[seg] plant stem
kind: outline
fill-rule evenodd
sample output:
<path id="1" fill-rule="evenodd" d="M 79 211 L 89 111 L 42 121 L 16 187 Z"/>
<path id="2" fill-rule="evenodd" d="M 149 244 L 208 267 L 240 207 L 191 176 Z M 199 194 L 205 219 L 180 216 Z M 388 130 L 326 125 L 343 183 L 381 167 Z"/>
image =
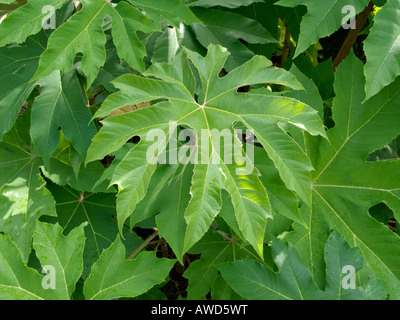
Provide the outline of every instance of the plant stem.
<path id="1" fill-rule="evenodd" d="M 372 13 L 374 9 L 374 5 L 371 0 L 368 5 L 359 15 L 356 20 L 356 28 L 351 30 L 349 33 L 342 46 L 333 63 L 333 69 L 336 70 L 337 66 L 345 59 L 350 52 L 358 36 L 368 19 L 368 16 Z"/>
<path id="2" fill-rule="evenodd" d="M 145 247 L 159 234 L 158 230 L 156 228 L 156 231 L 150 235 L 147 239 L 145 239 L 143 243 L 130 254 L 127 258 L 128 260 L 132 259 Z"/>
<path id="3" fill-rule="evenodd" d="M 285 37 L 283 45 L 283 52 L 281 58 L 280 66 L 283 68 L 284 68 L 284 64 L 288 58 L 289 54 L 290 44 L 290 39 L 291 35 L 287 25 L 285 21 L 285 19 L 283 19 L 283 25 L 285 28 Z"/>

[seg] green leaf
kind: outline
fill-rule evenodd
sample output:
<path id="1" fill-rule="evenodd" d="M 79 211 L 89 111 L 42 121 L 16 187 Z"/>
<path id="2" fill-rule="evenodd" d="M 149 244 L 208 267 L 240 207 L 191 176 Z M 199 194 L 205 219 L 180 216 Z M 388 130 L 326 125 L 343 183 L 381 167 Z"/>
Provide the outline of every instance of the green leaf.
<path id="1" fill-rule="evenodd" d="M 324 109 L 323 101 L 317 87 L 312 79 L 310 79 L 299 70 L 294 63 L 290 69 L 290 72 L 296 76 L 296 77 L 304 87 L 304 90 L 299 90 L 289 89 L 285 96 L 291 97 L 295 99 L 305 103 L 313 108 L 318 111 L 320 117 L 323 118 L 323 107 Z"/>
<path id="2" fill-rule="evenodd" d="M 156 129 L 167 132 L 166 137 L 170 137 L 175 125 L 186 124 L 197 132 L 203 131 L 205 139 L 196 150 L 197 159 L 206 163 L 195 163 L 193 180 L 190 192 L 192 196 L 185 213 L 188 230 L 185 242 L 186 250 L 202 237 L 220 209 L 220 191 L 225 188 L 231 196 L 239 226 L 245 238 L 262 254 L 264 230 L 270 211 L 267 193 L 258 178 L 259 174 L 248 158 L 241 158 L 250 168 L 244 168 L 243 163 L 238 165 L 242 147 L 232 154 L 235 163 L 212 164 L 213 159 L 218 159 L 225 152 L 214 148 L 223 130 L 234 137 L 233 122 L 242 122 L 260 138 L 270 157 L 278 163 L 278 169 L 287 184 L 302 196 L 308 190 L 304 200 L 309 202 L 310 182 L 306 182 L 303 177 L 308 175 L 311 168 L 305 156 L 293 141 L 277 125 L 278 121 L 289 122 L 299 126 L 313 134 L 325 135 L 323 128 L 315 110 L 292 99 L 278 96 L 270 96 L 254 94 L 237 94 L 237 87 L 259 83 L 268 82 L 299 87 L 298 81 L 284 70 L 269 69 L 270 61 L 261 57 L 256 57 L 223 78 L 217 77 L 227 58 L 228 54 L 221 46 L 211 46 L 205 59 L 196 53 L 186 50 L 189 59 L 197 69 L 203 86 L 198 103 L 194 98 L 193 76 L 183 77 L 182 71 L 188 63 L 181 52 L 172 65 L 156 64 L 147 71 L 145 75 L 158 77 L 169 82 L 128 75 L 116 79 L 113 84 L 122 91 L 110 95 L 96 115 L 103 116 L 120 107 L 157 99 L 168 99 L 168 101 L 153 105 L 127 114 L 109 117 L 102 121 L 103 127 L 95 138 L 88 152 L 87 162 L 102 158 L 123 146 L 127 140 L 136 135 L 143 136 L 150 129 Z M 140 183 L 132 183 L 126 178 L 133 191 L 131 210 L 140 198 L 135 198 L 134 193 L 144 195 L 148 185 Z M 142 173 L 148 175 L 143 168 L 148 166 L 142 156 L 142 160 L 128 163 Z M 275 135 L 269 135 L 266 129 L 273 132 L 286 142 L 284 146 L 271 147 Z M 241 143 L 235 138 L 223 146 L 229 151 Z M 286 156 L 296 150 L 300 160 L 291 162 Z M 118 211 L 119 219 L 125 220 L 129 211 Z M 249 174 L 241 174 L 246 169 L 251 169 Z M 160 137 L 152 152 L 160 145 Z M 256 71 L 248 66 L 258 65 Z M 240 107 L 248 105 L 247 111 Z"/>
<path id="3" fill-rule="evenodd" d="M 261 24 L 254 20 L 235 13 L 220 10 L 210 9 L 194 8 L 193 11 L 202 22 L 201 24 L 193 24 L 191 27 L 198 41 L 205 47 L 207 47 L 212 44 L 216 45 L 220 45 L 227 48 L 231 54 L 228 59 L 226 67 L 229 71 L 251 59 L 255 54 L 238 40 L 241 39 L 249 43 L 256 44 L 276 43 L 277 41 Z"/>
<path id="4" fill-rule="evenodd" d="M 91 85 L 97 76 L 100 67 L 103 66 L 106 60 L 106 52 L 104 47 L 106 42 L 106 37 L 102 29 L 103 22 L 106 16 L 111 16 L 112 20 L 112 31 L 113 39 L 120 57 L 126 59 L 134 69 L 144 71 L 144 64 L 142 60 L 146 53 L 144 46 L 138 39 L 135 32 L 140 28 L 144 31 L 154 30 L 155 26 L 136 9 L 122 2 L 115 8 L 106 1 L 90 0 L 86 0 L 83 4 L 83 9 L 74 15 L 65 23 L 56 30 L 50 37 L 47 49 L 40 58 L 39 67 L 32 79 L 38 79 L 51 74 L 54 70 L 69 71 L 73 65 L 76 53 L 83 52 L 82 65 L 82 69 L 88 80 L 88 86 Z"/>
<path id="5" fill-rule="evenodd" d="M 281 6 L 290 7 L 295 7 L 299 5 L 303 5 L 307 7 L 308 11 L 301 21 L 299 41 L 298 42 L 294 56 L 295 58 L 301 53 L 306 50 L 312 45 L 316 43 L 319 39 L 330 35 L 338 29 L 342 25 L 342 21 L 348 12 L 342 13 L 342 9 L 346 6 L 354 6 L 356 14 L 357 13 L 361 12 L 369 2 L 369 0 L 326 0 L 322 2 L 317 0 L 279 0 L 276 4 Z"/>
<path id="6" fill-rule="evenodd" d="M 17 118 L 18 113 L 36 85 L 30 81 L 38 65 L 39 57 L 43 51 L 42 39 L 38 37 L 34 38 L 30 37 L 24 44 L 15 46 L 4 47 L 0 48 L 0 68 L 1 72 L 0 81 L 0 142 L 4 134 L 11 130 Z"/>
<path id="7" fill-rule="evenodd" d="M 111 184 L 118 184 L 119 191 L 117 199 L 118 226 L 121 233 L 125 221 L 131 214 L 134 210 L 137 203 L 141 201 L 145 195 L 150 179 L 154 172 L 158 164 L 149 162 L 146 156 L 147 150 L 153 143 L 145 141 L 140 143 L 129 151 L 121 162 L 117 166 L 112 177 Z M 165 143 L 167 142 L 160 139 L 159 143 Z"/>
<path id="8" fill-rule="evenodd" d="M 116 215 L 115 200 L 115 195 L 113 194 L 82 192 L 75 190 L 67 186 L 60 186 L 50 183 L 49 188 L 56 201 L 57 217 L 53 218 L 46 217 L 46 221 L 57 222 L 63 229 L 63 234 L 68 234 L 73 229 L 85 223 L 84 230 L 86 240 L 83 255 L 83 263 L 84 267 L 83 276 L 87 277 L 94 262 L 98 260 L 103 250 L 109 247 L 114 241 L 118 234 L 118 230 L 117 223 L 111 218 Z M 125 229 L 123 233 L 129 250 L 133 250 L 142 243 L 142 239 Z"/>
<path id="9" fill-rule="evenodd" d="M 260 2 L 264 2 L 261 0 L 211 0 L 190 0 L 189 2 L 189 6 L 192 7 L 201 7 L 208 8 L 216 6 L 221 6 L 233 9 L 239 7 L 243 6 L 247 6 L 253 3 Z"/>
<path id="10" fill-rule="evenodd" d="M 10 42 L 23 43 L 30 35 L 38 33 L 43 28 L 43 20 L 49 15 L 49 11 L 43 9 L 47 6 L 52 6 L 56 10 L 62 7 L 66 0 L 29 0 L 27 4 L 18 8 L 7 16 L 1 24 L 0 33 L 0 47 L 10 43 Z M 13 1 L 5 3 L 12 3 Z"/>
<path id="11" fill-rule="evenodd" d="M 125 260 L 125 248 L 118 236 L 116 241 L 107 249 L 103 253 L 98 261 L 93 265 L 91 275 L 86 281 L 84 287 L 84 294 L 87 299 L 94 300 L 106 300 L 122 297 L 134 297 L 146 292 L 153 286 L 162 282 L 166 277 L 170 271 L 176 260 L 168 259 L 165 258 L 161 259 L 156 258 L 155 252 L 142 252 L 134 260 Z"/>
<path id="12" fill-rule="evenodd" d="M 50 160 L 50 167 L 41 166 L 40 169 L 45 177 L 55 183 L 61 186 L 68 186 L 84 192 L 98 192 L 115 193 L 115 189 L 107 187 L 109 182 L 105 178 L 101 180 L 105 171 L 104 167 L 100 162 L 92 163 L 84 167 L 81 166 L 81 158 L 74 149 L 69 141 L 66 139 L 61 130 L 60 135 L 60 141 L 58 147 L 51 157 Z"/>
<path id="13" fill-rule="evenodd" d="M 174 58 L 179 48 L 179 41 L 177 32 L 177 28 L 173 27 L 168 27 L 164 30 L 163 34 L 158 37 L 155 44 L 154 51 L 152 58 L 152 62 L 165 62 L 170 64 Z"/>
<path id="14" fill-rule="evenodd" d="M 269 159 L 267 154 L 263 148 L 255 148 L 255 164 L 261 175 L 260 180 L 266 187 L 271 204 L 272 210 L 276 213 L 282 214 L 292 220 L 304 225 L 305 224 L 298 208 L 298 200 L 294 193 L 289 191 L 280 177 L 278 171 L 274 165 L 273 161 Z"/>
<path id="15" fill-rule="evenodd" d="M 71 231 L 69 235 L 65 237 L 61 234 L 61 228 L 57 225 L 51 225 L 38 222 L 35 230 L 33 244 L 37 255 L 47 274 L 45 278 L 35 270 L 27 267 L 21 256 L 20 252 L 14 243 L 5 235 L 0 235 L 0 267 L 2 271 L 0 277 L 0 295 L 1 299 L 24 300 L 68 300 L 75 288 L 75 284 L 80 276 L 82 269 L 82 262 L 81 257 L 84 241 L 83 230 L 82 226 Z"/>
<path id="16" fill-rule="evenodd" d="M 82 160 L 86 158 L 86 152 L 89 147 L 91 140 L 96 133 L 96 129 L 93 123 L 89 123 L 92 115 L 87 106 L 81 94 L 81 88 L 74 72 L 70 72 L 61 77 L 60 73 L 56 71 L 46 78 L 39 81 L 41 85 L 40 95 L 36 98 L 33 106 L 32 115 L 31 133 L 32 141 L 48 167 L 50 163 L 50 157 L 57 148 L 59 141 L 59 132 L 60 126 L 63 131 L 64 136 L 68 139 L 81 156 Z"/>
<path id="17" fill-rule="evenodd" d="M 313 193 L 313 211 L 322 212 L 330 227 L 334 226 L 345 238 L 350 243 L 359 246 L 375 277 L 385 283 L 393 297 L 398 297 L 400 282 L 399 256 L 400 252 L 400 240 L 398 236 L 369 215 L 368 209 L 383 200 L 395 213 L 398 218 L 400 206 L 397 181 L 393 175 L 398 169 L 399 163 L 395 161 L 382 161 L 366 162 L 368 154 L 386 145 L 400 133 L 397 123 L 400 119 L 398 108 L 400 97 L 400 82 L 396 81 L 363 104 L 365 100 L 363 66 L 352 52 L 336 71 L 335 86 L 336 97 L 333 102 L 333 118 L 336 126 L 328 131 L 329 143 L 313 139 L 308 140 L 309 155 L 316 170 L 312 173 Z M 386 249 L 390 247 L 390 253 Z"/>
<path id="18" fill-rule="evenodd" d="M 399 17 L 400 7 L 400 2 L 393 0 L 389 0 L 384 6 L 376 15 L 374 19 L 374 24 L 369 35 L 365 41 L 365 53 L 367 60 L 364 71 L 366 79 L 365 89 L 366 93 L 366 100 L 378 93 L 384 87 L 393 82 L 400 73 L 400 62 L 399 58 L 400 52 L 400 43 L 399 39 L 400 27 Z"/>
<path id="19" fill-rule="evenodd" d="M 184 277 L 188 279 L 188 299 L 193 300 L 204 299 L 211 288 L 218 275 L 218 270 L 216 266 L 218 264 L 229 261 L 235 261 L 242 258 L 254 258 L 255 260 L 259 260 L 253 252 L 234 239 L 231 241 L 226 241 L 218 234 L 212 231 L 208 231 L 204 237 L 190 250 L 190 253 L 201 253 L 202 255 L 200 259 L 193 262 L 190 265 L 184 272 Z"/>
<path id="20" fill-rule="evenodd" d="M 313 281 L 312 276 L 308 268 L 302 263 L 293 247 L 289 244 L 277 239 L 272 241 L 272 256 L 280 272 L 275 272 L 259 262 L 252 260 L 242 260 L 234 262 L 219 264 L 218 269 L 224 278 L 235 291 L 247 299 L 262 300 L 341 300 L 384 299 L 386 295 L 384 285 L 374 282 L 374 289 L 370 288 L 369 283 L 366 287 L 348 288 L 343 287 L 344 275 L 348 274 L 343 272 L 343 267 L 350 266 L 356 271 L 362 267 L 362 256 L 357 248 L 351 248 L 338 233 L 334 232 L 329 238 L 325 246 L 325 254 L 327 281 L 325 291 L 320 291 Z"/>
<path id="21" fill-rule="evenodd" d="M 193 173 L 193 166 L 188 164 L 183 166 L 177 166 L 175 175 L 171 178 L 160 193 L 156 200 L 159 212 L 156 216 L 156 222 L 160 237 L 165 238 L 179 260 L 183 265 L 183 259 L 185 240 L 185 233 L 187 225 L 185 219 L 184 214 L 190 200 L 190 196 L 189 192 L 190 188 L 191 180 Z"/>
<path id="22" fill-rule="evenodd" d="M 43 215 L 55 215 L 55 203 L 53 197 L 46 188 L 46 184 L 40 174 L 39 168 L 42 164 L 41 159 L 34 154 L 24 150 L 22 144 L 15 144 L 11 142 L 7 142 L 8 136 L 6 140 L 0 143 L 0 205 L 1 211 L 0 230 L 10 236 L 11 240 L 15 242 L 21 251 L 23 260 L 27 262 L 31 249 L 32 235 L 35 228 L 36 220 Z"/>
<path id="23" fill-rule="evenodd" d="M 19 300 L 42 300 L 45 293 L 41 283 L 43 277 L 35 270 L 27 267 L 21 257 L 21 254 L 17 247 L 7 236 L 0 234 L 0 267 L 2 271 L 0 274 L 0 298 L 3 300 L 21 299 Z"/>
<path id="24" fill-rule="evenodd" d="M 58 294 L 58 299 L 69 299 L 75 289 L 75 285 L 81 275 L 83 268 L 83 254 L 85 239 L 83 225 L 72 230 L 66 237 L 62 236 L 62 228 L 58 225 L 53 225 L 40 222 L 37 222 L 35 231 L 33 237 L 34 237 L 33 246 L 38 257 L 44 269 L 49 266 L 55 269 L 49 272 L 55 272 L 55 283 Z"/>
<path id="25" fill-rule="evenodd" d="M 161 17 L 162 17 L 171 25 L 175 27 L 179 27 L 180 23 L 183 22 L 188 25 L 194 23 L 198 23 L 199 21 L 191 11 L 188 7 L 179 0 L 164 0 L 156 4 L 151 0 L 127 0 L 132 4 L 144 10 L 149 17 L 154 20 L 156 24 L 160 25 L 162 20 Z"/>
<path id="26" fill-rule="evenodd" d="M 220 274 L 214 280 L 211 289 L 211 298 L 214 300 L 242 300 L 243 298 L 234 291 L 223 278 Z"/>

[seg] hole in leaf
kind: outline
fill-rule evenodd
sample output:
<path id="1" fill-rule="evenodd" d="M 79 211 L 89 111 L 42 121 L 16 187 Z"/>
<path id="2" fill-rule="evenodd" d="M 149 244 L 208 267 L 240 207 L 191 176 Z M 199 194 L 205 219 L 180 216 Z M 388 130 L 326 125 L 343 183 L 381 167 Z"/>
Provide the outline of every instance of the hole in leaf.
<path id="1" fill-rule="evenodd" d="M 391 161 L 400 159 L 399 155 L 400 147 L 400 136 L 399 136 L 383 148 L 377 150 L 368 155 L 367 159 L 366 160 L 367 162 L 378 161 Z"/>
<path id="2" fill-rule="evenodd" d="M 369 210 L 369 214 L 378 221 L 384 224 L 388 224 L 390 220 L 394 217 L 393 212 L 384 202 L 382 202 L 372 206 Z"/>
<path id="3" fill-rule="evenodd" d="M 126 142 L 128 143 L 132 143 L 136 144 L 140 142 L 141 139 L 140 136 L 135 136 L 133 137 Z"/>
<path id="4" fill-rule="evenodd" d="M 390 230 L 396 233 L 400 233 L 400 226 L 397 221 L 394 217 L 394 214 L 392 210 L 383 202 L 382 202 L 373 206 L 369 209 L 369 213 L 373 218 L 387 226 Z"/>

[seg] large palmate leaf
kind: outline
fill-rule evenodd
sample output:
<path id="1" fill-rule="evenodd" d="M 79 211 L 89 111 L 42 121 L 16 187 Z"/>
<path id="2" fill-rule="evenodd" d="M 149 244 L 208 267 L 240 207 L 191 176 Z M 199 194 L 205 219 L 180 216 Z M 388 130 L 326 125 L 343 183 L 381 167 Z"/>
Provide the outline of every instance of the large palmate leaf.
<path id="1" fill-rule="evenodd" d="M 125 249 L 119 237 L 118 237 L 114 243 L 107 249 L 103 253 L 100 258 L 93 266 L 91 275 L 86 281 L 84 287 L 84 294 L 87 299 L 94 300 L 100 300 L 111 299 L 121 297 L 134 297 L 146 292 L 155 285 L 163 282 L 170 271 L 176 260 L 168 259 L 165 258 L 161 259 L 156 258 L 155 252 L 142 252 L 134 260 L 125 260 Z"/>
<path id="2" fill-rule="evenodd" d="M 250 159 L 242 155 L 242 150 L 233 147 L 241 144 L 233 130 L 233 123 L 240 122 L 253 131 L 265 148 L 288 188 L 296 192 L 307 204 L 311 205 L 310 163 L 301 149 L 277 124 L 281 122 L 289 122 L 315 135 L 326 135 L 315 110 L 293 99 L 270 94 L 236 93 L 237 87 L 259 83 L 273 83 L 301 88 L 295 77 L 282 69 L 268 68 L 271 64 L 265 57 L 257 56 L 220 79 L 219 74 L 227 59 L 229 53 L 221 46 L 210 46 L 206 58 L 189 50 L 177 56 L 172 65 L 155 64 L 144 75 L 158 77 L 164 81 L 132 75 L 125 75 L 112 82 L 120 91 L 110 96 L 95 115 L 102 117 L 120 107 L 157 99 L 169 100 L 130 113 L 109 117 L 103 121 L 103 127 L 95 138 L 88 152 L 87 162 L 102 158 L 121 148 L 131 136 L 140 135 L 142 139 L 118 165 L 121 174 L 114 174 L 111 182 L 119 185 L 117 210 L 120 229 L 137 204 L 145 195 L 150 178 L 156 167 L 157 151 L 165 149 L 169 139 L 174 133 L 178 124 L 187 125 L 197 134 L 195 150 L 196 157 L 190 193 L 192 197 L 184 214 L 187 224 L 184 252 L 202 237 L 221 208 L 221 190 L 225 189 L 231 197 L 239 227 L 245 238 L 262 254 L 264 227 L 270 215 L 270 207 L 266 190 L 258 178 L 258 172 L 252 165 Z M 195 77 L 190 73 L 191 63 L 197 69 L 202 87 L 197 101 L 194 97 L 195 91 Z M 231 137 L 224 140 L 224 151 L 215 147 L 224 129 Z M 231 150 L 228 161 L 214 161 L 223 157 L 225 150 Z M 160 135 L 154 143 L 156 136 L 145 136 L 150 129 L 157 129 L 150 134 Z"/>
<path id="3" fill-rule="evenodd" d="M 65 237 L 61 233 L 62 229 L 57 225 L 51 225 L 38 222 L 34 233 L 33 246 L 47 276 L 49 280 L 35 270 L 26 266 L 21 257 L 21 254 L 15 244 L 6 236 L 0 234 L 0 266 L 2 271 L 0 277 L 0 299 L 25 300 L 39 300 L 48 299 L 63 300 L 70 299 L 72 293 L 75 289 L 75 285 L 82 271 L 82 254 L 84 243 L 83 227 L 81 226 L 73 230 Z"/>
<path id="4" fill-rule="evenodd" d="M 155 25 L 137 9 L 129 5 L 125 2 L 121 2 L 114 8 L 111 4 L 106 1 L 98 0 L 84 0 L 82 10 L 75 14 L 64 24 L 58 28 L 50 37 L 47 49 L 40 58 L 39 68 L 35 74 L 34 79 L 44 77 L 50 74 L 55 70 L 61 70 L 63 73 L 69 71 L 73 65 L 76 53 L 83 52 L 82 65 L 82 69 L 88 79 L 88 85 L 92 84 L 96 77 L 101 66 L 103 66 L 106 60 L 106 52 L 104 47 L 106 42 L 106 36 L 102 28 L 105 17 L 111 17 L 112 21 L 112 32 L 113 40 L 118 52 L 119 57 L 124 59 L 134 68 L 140 71 L 144 70 L 143 58 L 146 54 L 145 48 L 136 35 L 136 31 L 150 32 L 156 29 Z"/>
<path id="5" fill-rule="evenodd" d="M 397 76 L 400 75 L 400 62 L 399 58 L 400 52 L 400 3 L 395 0 L 389 0 L 381 10 L 379 10 L 374 20 L 374 24 L 368 37 L 365 42 L 365 53 L 367 58 L 367 62 L 365 66 L 366 88 L 366 99 L 367 99 L 379 92 L 384 87 L 394 81 Z"/>
<path id="6" fill-rule="evenodd" d="M 367 263 L 376 277 L 386 283 L 392 296 L 399 299 L 400 277 L 400 237 L 369 215 L 368 209 L 378 203 L 384 202 L 395 212 L 395 217 L 399 220 L 400 204 L 398 179 L 395 173 L 400 169 L 399 160 L 366 162 L 368 155 L 372 152 L 383 147 L 393 140 L 400 132 L 398 125 L 400 118 L 399 106 L 400 100 L 400 81 L 396 81 L 363 104 L 365 97 L 364 86 L 363 65 L 352 53 L 337 70 L 335 81 L 336 96 L 333 102 L 333 116 L 336 126 L 328 131 L 329 143 L 312 139 L 307 142 L 309 155 L 312 160 L 315 170 L 313 174 L 313 212 L 323 215 L 331 227 L 335 226 L 348 242 L 360 248 Z"/>
<path id="7" fill-rule="evenodd" d="M 325 246 L 326 276 L 326 283 L 325 290 L 321 291 L 314 283 L 310 271 L 301 261 L 293 246 L 277 239 L 272 241 L 272 254 L 279 271 L 278 273 L 274 272 L 266 266 L 254 260 L 242 260 L 218 265 L 218 268 L 225 279 L 234 290 L 245 298 L 259 300 L 263 299 L 272 300 L 363 300 L 367 299 L 374 300 L 386 298 L 385 287 L 380 283 L 372 280 L 364 287 L 350 288 L 346 286 L 348 280 L 344 278 L 348 273 L 347 268 L 357 271 L 361 269 L 363 265 L 362 255 L 357 248 L 350 248 L 338 232 L 334 232 L 329 238 Z M 354 281 L 356 281 L 354 272 Z"/>
<path id="8" fill-rule="evenodd" d="M 328 36 L 337 30 L 342 24 L 343 18 L 346 16 L 347 12 L 343 13 L 342 10 L 345 6 L 353 6 L 356 13 L 361 12 L 369 2 L 369 0 L 327 0 L 323 1 L 315 0 L 279 0 L 276 4 L 281 6 L 292 7 L 303 5 L 307 7 L 308 11 L 306 15 L 302 18 L 300 29 L 300 34 L 295 54 L 295 57 L 317 42 L 322 37 Z"/>

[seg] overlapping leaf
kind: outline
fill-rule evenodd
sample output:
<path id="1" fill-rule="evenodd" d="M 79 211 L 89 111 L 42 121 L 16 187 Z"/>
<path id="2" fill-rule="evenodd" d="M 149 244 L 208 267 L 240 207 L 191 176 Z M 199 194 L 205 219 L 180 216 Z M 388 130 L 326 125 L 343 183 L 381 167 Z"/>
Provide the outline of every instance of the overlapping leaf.
<path id="1" fill-rule="evenodd" d="M 86 298 L 92 300 L 98 300 L 111 299 L 121 297 L 134 297 L 146 292 L 155 285 L 164 281 L 169 272 L 176 261 L 171 259 L 157 259 L 154 252 L 142 252 L 134 260 L 125 260 L 125 249 L 119 237 L 107 250 L 105 250 L 100 258 L 93 266 L 91 275 L 86 281 L 84 287 L 84 293 Z"/>
<path id="2" fill-rule="evenodd" d="M 140 71 L 144 70 L 143 58 L 146 53 L 144 46 L 139 40 L 135 32 L 139 29 L 144 32 L 149 32 L 156 29 L 155 25 L 137 9 L 129 5 L 125 2 L 121 2 L 114 8 L 111 4 L 106 1 L 98 0 L 84 0 L 82 10 L 75 14 L 64 24 L 58 28 L 50 37 L 47 49 L 43 54 L 40 59 L 39 67 L 34 76 L 34 80 L 51 74 L 55 70 L 61 70 L 63 73 L 69 71 L 73 65 L 76 53 L 83 52 L 82 65 L 82 69 L 88 79 L 88 85 L 92 84 L 96 77 L 101 66 L 103 66 L 106 60 L 106 52 L 104 47 L 106 42 L 106 36 L 102 28 L 105 17 L 111 17 L 112 21 L 112 32 L 114 44 L 116 45 L 119 57 L 124 59 L 134 68 Z"/>
<path id="3" fill-rule="evenodd" d="M 2 140 L 3 134 L 7 133 L 13 126 L 17 118 L 18 113 L 26 100 L 31 93 L 35 85 L 30 81 L 35 72 L 38 65 L 39 58 L 43 51 L 46 42 L 42 40 L 43 38 L 35 37 L 37 38 L 29 38 L 24 44 L 17 46 L 4 47 L 0 48 L 0 68 L 1 72 L 0 81 L 0 141 Z"/>
<path id="4" fill-rule="evenodd" d="M 76 175 L 71 159 L 73 153 L 69 142 L 61 135 L 59 146 L 50 159 L 51 166 L 46 170 L 43 160 L 31 143 L 30 133 L 30 108 L 27 109 L 17 121 L 11 131 L 4 135 L 4 139 L 0 144 L 0 202 L 1 214 L 0 230 L 9 236 L 18 246 L 25 261 L 28 259 L 31 248 L 32 234 L 34 230 L 36 220 L 43 216 L 55 216 L 56 211 L 54 198 L 47 188 L 47 184 L 42 175 L 62 185 L 68 184 L 82 190 L 92 191 L 95 183 L 101 176 L 104 169 L 98 162 L 81 169 Z M 95 191 L 103 191 L 107 189 L 107 185 L 100 183 Z"/>
<path id="5" fill-rule="evenodd" d="M 210 230 L 190 251 L 192 253 L 201 253 L 202 255 L 200 259 L 191 263 L 188 269 L 184 272 L 184 277 L 189 280 L 188 289 L 188 299 L 203 299 L 209 292 L 218 274 L 218 270 L 216 266 L 221 263 L 229 261 L 234 261 L 246 258 L 253 258 L 257 261 L 257 257 L 251 249 L 241 246 L 242 244 L 234 239 L 231 241 L 224 240 L 221 235 L 217 234 Z"/>
<path id="6" fill-rule="evenodd" d="M 82 224 L 85 224 L 84 230 L 86 239 L 83 255 L 83 266 L 84 264 L 83 276 L 87 277 L 91 267 L 95 261 L 99 258 L 103 250 L 111 245 L 115 240 L 118 234 L 118 230 L 116 222 L 111 218 L 116 215 L 115 200 L 115 193 L 103 193 L 81 192 L 75 190 L 67 186 L 60 186 L 50 183 L 49 187 L 56 202 L 57 218 L 51 218 L 47 217 L 47 221 L 56 221 L 63 229 L 64 234 L 68 234 L 72 229 Z M 124 235 L 128 250 L 132 251 L 141 244 L 142 240 L 135 234 L 124 229 L 123 235 Z"/>
<path id="7" fill-rule="evenodd" d="M 41 155 L 47 167 L 49 167 L 50 161 L 50 157 L 57 148 L 59 143 L 59 129 L 61 128 L 65 137 L 68 139 L 81 156 L 82 161 L 86 158 L 86 154 L 91 138 L 96 134 L 96 128 L 90 121 L 92 115 L 88 108 L 82 96 L 79 82 L 73 71 L 61 76 L 57 70 L 49 76 L 39 81 L 41 85 L 40 95 L 36 98 L 33 106 L 32 115 L 31 133 L 32 141 Z"/>
<path id="8" fill-rule="evenodd" d="M 227 48 L 231 54 L 225 67 L 228 71 L 244 63 L 253 57 L 254 53 L 242 42 L 244 41 L 251 44 L 275 44 L 277 41 L 259 22 L 236 13 L 221 10 L 211 9 L 193 8 L 193 11 L 202 22 L 201 24 L 194 24 L 190 26 L 199 42 L 206 48 L 211 44 L 220 45 Z"/>
<path id="9" fill-rule="evenodd" d="M 82 254 L 84 243 L 83 227 L 81 226 L 73 230 L 65 238 L 61 233 L 62 229 L 57 225 L 50 225 L 38 222 L 34 234 L 33 245 L 45 272 L 49 272 L 48 277 L 52 276 L 49 280 L 35 270 L 26 266 L 16 245 L 6 236 L 0 234 L 0 266 L 2 271 L 0 277 L 0 295 L 1 299 L 24 300 L 41 300 L 45 299 L 56 300 L 68 300 L 75 289 L 75 285 L 80 276 L 82 269 Z M 52 281 L 51 289 L 46 287 L 48 281 Z"/>
<path id="10" fill-rule="evenodd" d="M 242 260 L 218 265 L 221 274 L 232 288 L 238 293 L 248 299 L 263 300 L 319 300 L 323 299 L 330 300 L 374 300 L 386 298 L 385 288 L 382 283 L 372 280 L 364 287 L 348 288 L 345 282 L 350 281 L 344 278 L 348 273 L 345 268 L 349 267 L 356 272 L 364 266 L 362 256 L 357 248 L 350 248 L 338 232 L 334 232 L 327 241 L 325 247 L 326 275 L 326 290 L 322 291 L 314 284 L 310 270 L 302 263 L 293 247 L 278 239 L 272 241 L 272 254 L 280 272 L 276 273 L 264 265 L 254 260 Z"/>
<path id="11" fill-rule="evenodd" d="M 40 157 L 29 149 L 29 143 L 23 137 L 24 131 L 17 125 L 6 135 L 4 141 L 0 143 L 0 205 L 1 211 L 0 230 L 9 236 L 18 246 L 21 252 L 23 260 L 27 262 L 31 249 L 32 235 L 38 218 L 43 215 L 55 216 L 55 203 L 53 197 L 46 188 L 46 184 L 40 173 L 39 168 L 43 163 Z M 25 118 L 21 120 L 26 127 Z"/>
<path id="12" fill-rule="evenodd" d="M 147 15 L 151 17 L 157 24 L 161 24 L 162 18 L 164 18 L 171 26 L 179 27 L 180 23 L 183 22 L 187 24 L 198 23 L 199 21 L 191 11 L 188 7 L 179 0 L 167 0 L 160 2 L 155 3 L 154 1 L 150 0 L 127 0 L 132 4 L 140 8 L 145 11 Z"/>
<path id="13" fill-rule="evenodd" d="M 59 72 L 55 72 L 47 78 L 36 81 L 30 81 L 38 65 L 38 60 L 46 41 L 45 34 L 41 33 L 35 36 L 29 37 L 27 41 L 21 45 L 6 47 L 0 49 L 2 56 L 0 63 L 4 74 L 0 79 L 2 86 L 0 108 L 0 138 L 12 128 L 22 107 L 36 86 L 40 85 L 40 94 L 35 100 L 31 118 L 31 131 L 32 141 L 47 167 L 49 166 L 50 158 L 57 147 L 59 142 L 59 128 L 63 130 L 65 137 L 71 142 L 73 147 L 80 154 L 80 164 L 86 156 L 86 152 L 89 146 L 91 138 L 96 132 L 94 124 L 90 122 L 91 114 L 83 97 L 78 79 L 73 71 L 61 77 Z"/>

